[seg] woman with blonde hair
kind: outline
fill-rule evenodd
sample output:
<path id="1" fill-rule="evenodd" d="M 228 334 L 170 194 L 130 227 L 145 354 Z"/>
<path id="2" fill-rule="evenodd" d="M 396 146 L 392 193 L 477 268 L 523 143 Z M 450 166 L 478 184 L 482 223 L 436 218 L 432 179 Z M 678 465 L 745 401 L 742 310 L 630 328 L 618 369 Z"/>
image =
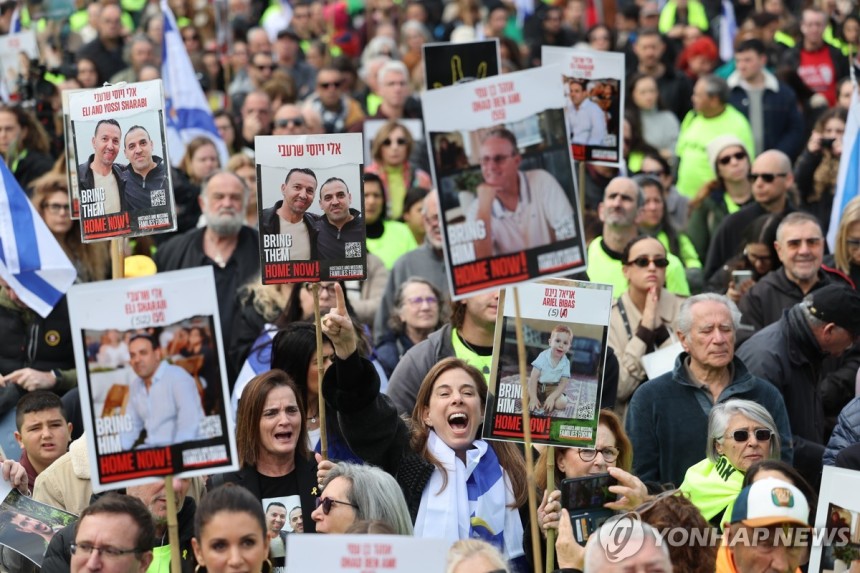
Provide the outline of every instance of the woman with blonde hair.
<path id="1" fill-rule="evenodd" d="M 845 205 L 841 216 L 838 230 L 836 235 L 834 253 L 825 257 L 824 263 L 836 268 L 850 277 L 854 283 L 856 288 L 860 288 L 860 197 L 856 197 Z"/>
<path id="2" fill-rule="evenodd" d="M 407 191 L 414 187 L 430 190 L 432 186 L 429 174 L 411 165 L 409 159 L 415 144 L 413 137 L 406 127 L 395 121 L 389 121 L 376 134 L 371 145 L 372 163 L 365 168 L 365 173 L 372 173 L 378 175 L 386 192 L 385 198 L 388 218 L 394 220 L 400 219 L 403 213 L 403 206 Z"/>

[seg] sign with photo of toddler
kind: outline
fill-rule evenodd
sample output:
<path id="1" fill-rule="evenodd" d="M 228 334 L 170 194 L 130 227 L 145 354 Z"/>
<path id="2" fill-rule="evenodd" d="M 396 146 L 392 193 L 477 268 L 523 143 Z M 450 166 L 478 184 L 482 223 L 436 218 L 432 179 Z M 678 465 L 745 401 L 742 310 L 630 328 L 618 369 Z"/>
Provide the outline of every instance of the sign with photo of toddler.
<path id="1" fill-rule="evenodd" d="M 568 134 L 564 121 L 564 98 L 560 92 L 546 89 L 561 71 L 557 66 L 538 68 L 425 92 L 422 97 L 433 178 L 439 191 L 440 217 L 450 289 L 455 300 L 488 290 L 537 278 L 572 273 L 585 267 L 585 246 Z"/>
<path id="2" fill-rule="evenodd" d="M 814 524 L 817 541 L 811 544 L 808 573 L 850 573 L 849 568 L 853 569 L 855 564 L 860 558 L 860 472 L 830 465 L 824 465 Z"/>
<path id="3" fill-rule="evenodd" d="M 608 285 L 562 279 L 547 279 L 518 286 L 524 343 L 526 348 L 529 401 L 532 442 L 564 446 L 594 447 L 602 389 L 613 289 Z M 505 288 L 500 295 L 493 351 L 493 364 L 489 381 L 487 406 L 483 428 L 484 438 L 524 442 L 521 390 L 516 335 L 513 291 Z"/>
<path id="4" fill-rule="evenodd" d="M 76 515 L 33 500 L 12 488 L 8 481 L 0 478 L 0 532 L 0 545 L 11 549 L 36 565 L 41 567 L 48 545 L 56 532 L 77 520 Z M 4 565 L 10 567 L 16 564 L 4 554 Z"/>
<path id="5" fill-rule="evenodd" d="M 560 65 L 562 86 L 565 102 L 565 124 L 571 138 L 571 154 L 575 160 L 617 167 L 622 163 L 623 126 L 625 85 L 625 66 L 624 55 L 620 53 L 596 51 L 588 48 L 582 49 L 542 46 L 542 65 Z M 553 83 L 557 85 L 557 77 Z"/>
<path id="6" fill-rule="evenodd" d="M 212 268 L 207 266 L 131 279 L 74 285 L 67 294 L 83 416 L 94 491 L 145 483 L 147 478 L 170 475 L 191 476 L 225 472 L 237 469 L 235 431 L 229 404 L 221 328 Z"/>
<path id="7" fill-rule="evenodd" d="M 72 92 L 67 98 L 73 148 L 77 163 L 73 174 L 77 179 L 82 236 L 83 242 L 120 237 L 131 237 L 176 231 L 175 207 L 165 133 L 163 92 L 161 79 L 151 81 Z"/>
<path id="8" fill-rule="evenodd" d="M 366 228 L 364 214 L 362 138 L 359 133 L 303 136 L 259 136 L 255 138 L 255 155 L 257 163 L 257 184 L 262 284 L 343 280 L 362 280 L 366 278 Z"/>

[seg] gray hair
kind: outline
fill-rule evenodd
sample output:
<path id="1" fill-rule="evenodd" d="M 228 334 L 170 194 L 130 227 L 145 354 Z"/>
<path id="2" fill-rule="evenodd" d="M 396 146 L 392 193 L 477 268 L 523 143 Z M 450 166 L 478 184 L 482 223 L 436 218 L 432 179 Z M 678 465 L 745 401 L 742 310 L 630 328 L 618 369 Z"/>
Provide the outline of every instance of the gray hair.
<path id="1" fill-rule="evenodd" d="M 394 72 L 402 74 L 404 78 L 409 79 L 409 74 L 408 69 L 402 61 L 392 59 L 383 64 L 377 74 L 377 82 L 381 84 L 385 75 L 389 73 Z"/>
<path id="2" fill-rule="evenodd" d="M 733 329 L 736 333 L 740 325 L 741 313 L 735 303 L 726 296 L 714 293 L 703 293 L 688 298 L 682 303 L 677 321 L 677 330 L 685 336 L 689 336 L 692 329 L 692 307 L 697 304 L 703 302 L 714 302 L 722 304 L 729 310 L 732 318 Z"/>
<path id="3" fill-rule="evenodd" d="M 780 439 L 776 424 L 770 413 L 761 405 L 753 401 L 741 399 L 732 399 L 716 405 L 712 408 L 708 418 L 708 431 L 709 439 L 706 448 L 706 457 L 715 463 L 720 457 L 716 447 L 717 443 L 723 444 L 731 418 L 738 414 L 742 415 L 752 420 L 758 425 L 769 429 L 772 433 L 769 454 L 769 459 L 780 459 Z"/>
<path id="4" fill-rule="evenodd" d="M 508 564 L 503 556 L 496 547 L 485 541 L 478 539 L 462 539 L 457 541 L 449 548 L 446 562 L 445 573 L 453 573 L 461 563 L 477 555 L 485 556 L 492 566 L 494 572 L 499 571 L 510 573 L 510 569 Z"/>
<path id="5" fill-rule="evenodd" d="M 615 524 L 615 519 L 611 519 L 600 527 L 596 535 L 592 535 L 587 542 L 585 550 L 585 558 L 584 573 L 598 573 L 604 570 L 607 564 L 606 551 L 599 539 L 611 539 L 613 535 L 612 529 Z M 632 527 L 627 542 L 641 540 L 643 546 L 646 539 L 656 546 L 664 558 L 671 573 L 672 567 L 668 544 L 664 542 L 663 538 L 657 529 L 646 523 L 637 520 L 638 527 Z"/>
<path id="6" fill-rule="evenodd" d="M 340 462 L 329 472 L 323 483 L 323 488 L 335 478 L 341 477 L 350 483 L 350 490 L 347 496 L 350 503 L 356 506 L 356 520 L 378 520 L 388 524 L 400 535 L 413 535 L 412 520 L 402 491 L 398 483 L 391 475 L 376 467 L 345 462 Z"/>
<path id="7" fill-rule="evenodd" d="M 707 96 L 715 96 L 724 104 L 728 101 L 730 89 L 726 81 L 722 78 L 712 74 L 701 76 L 699 80 L 705 82 Z"/>
<path id="8" fill-rule="evenodd" d="M 785 227 L 798 225 L 806 223 L 814 223 L 818 228 L 821 233 L 821 225 L 819 219 L 808 213 L 799 211 L 795 211 L 785 216 L 782 220 L 777 228 L 776 235 L 777 242 L 782 242 Z"/>

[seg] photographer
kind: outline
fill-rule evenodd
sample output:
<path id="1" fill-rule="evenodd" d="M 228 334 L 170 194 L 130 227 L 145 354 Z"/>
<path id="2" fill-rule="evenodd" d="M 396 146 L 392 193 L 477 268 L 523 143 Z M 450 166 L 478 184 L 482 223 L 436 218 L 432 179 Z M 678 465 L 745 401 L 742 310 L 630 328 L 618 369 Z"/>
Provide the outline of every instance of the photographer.
<path id="1" fill-rule="evenodd" d="M 839 106 L 825 111 L 817 121 L 806 146 L 795 165 L 795 175 L 796 183 L 801 195 L 801 208 L 818 218 L 822 225 L 822 230 L 826 237 L 828 231 L 842 148 L 843 138 L 847 117 L 847 111 Z"/>

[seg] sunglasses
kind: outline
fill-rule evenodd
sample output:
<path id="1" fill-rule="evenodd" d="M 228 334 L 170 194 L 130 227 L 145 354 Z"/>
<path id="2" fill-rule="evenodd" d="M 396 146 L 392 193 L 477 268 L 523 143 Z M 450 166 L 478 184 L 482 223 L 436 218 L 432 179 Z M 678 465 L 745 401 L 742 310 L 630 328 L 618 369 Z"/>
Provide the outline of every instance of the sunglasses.
<path id="1" fill-rule="evenodd" d="M 757 441 L 764 442 L 769 441 L 773 433 L 771 430 L 764 428 L 755 429 L 753 433 Z M 745 442 L 749 440 L 750 436 L 750 431 L 746 429 L 740 429 L 731 433 L 730 436 L 735 442 Z"/>
<path id="2" fill-rule="evenodd" d="M 337 81 L 335 82 L 321 82 L 318 84 L 319 88 L 324 89 L 328 89 L 333 87 L 336 88 L 340 88 L 342 84 L 342 81 Z"/>
<path id="3" fill-rule="evenodd" d="M 750 173 L 748 176 L 748 180 L 751 182 L 755 182 L 759 178 L 763 179 L 765 183 L 771 183 L 778 177 L 783 177 L 787 176 L 787 173 Z"/>
<path id="4" fill-rule="evenodd" d="M 641 256 L 631 261 L 628 261 L 627 265 L 633 265 L 642 268 L 646 268 L 652 263 L 658 268 L 666 268 L 669 264 L 668 258 L 660 257 L 650 258 L 645 256 Z"/>
<path id="5" fill-rule="evenodd" d="M 300 127 L 304 125 L 304 119 L 301 117 L 294 117 L 296 118 L 280 119 L 275 122 L 276 127 L 283 128 L 293 126 Z"/>
<path id="6" fill-rule="evenodd" d="M 397 138 L 395 139 L 387 138 L 382 141 L 382 145 L 386 147 L 390 146 L 396 143 L 399 146 L 406 146 L 409 142 L 404 138 Z"/>
<path id="7" fill-rule="evenodd" d="M 321 507 L 324 515 L 329 515 L 332 508 L 333 504 L 340 504 L 352 507 L 358 509 L 357 505 L 327 497 L 323 497 L 321 498 L 317 498 L 316 503 L 316 507 L 319 508 Z"/>
<path id="8" fill-rule="evenodd" d="M 718 163 L 723 166 L 728 165 L 731 161 L 733 159 L 740 161 L 744 160 L 747 157 L 745 152 L 736 152 L 736 153 L 725 156 L 718 159 Z"/>
<path id="9" fill-rule="evenodd" d="M 846 239 L 846 243 L 849 248 L 860 248 L 860 239 Z"/>
<path id="10" fill-rule="evenodd" d="M 266 70 L 272 71 L 276 69 L 278 67 L 274 64 L 262 64 L 256 65 L 255 63 L 255 68 L 261 71 Z"/>

